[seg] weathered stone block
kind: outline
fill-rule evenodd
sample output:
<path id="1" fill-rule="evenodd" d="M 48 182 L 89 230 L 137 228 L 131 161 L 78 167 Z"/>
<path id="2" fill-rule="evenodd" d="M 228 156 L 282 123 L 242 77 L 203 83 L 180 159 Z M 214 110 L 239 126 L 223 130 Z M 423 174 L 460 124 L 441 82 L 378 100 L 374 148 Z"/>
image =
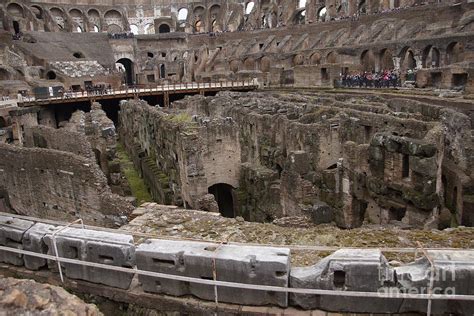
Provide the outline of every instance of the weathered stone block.
<path id="1" fill-rule="evenodd" d="M 142 270 L 213 280 L 213 261 L 215 261 L 217 280 L 224 281 L 263 285 L 288 286 L 288 281 L 290 262 L 290 251 L 286 248 L 256 247 L 246 246 L 221 245 L 198 242 L 157 240 L 151 239 L 137 247 L 137 267 Z M 180 296 L 190 294 L 206 300 L 214 300 L 214 287 L 210 286 L 172 280 L 148 277 L 139 275 L 139 279 L 145 291 Z M 288 303 L 286 293 L 279 293 L 251 290 L 241 290 L 225 287 L 218 287 L 218 293 L 219 301 L 247 305 L 263 305 L 272 304 L 286 307 Z"/>
<path id="2" fill-rule="evenodd" d="M 310 168 L 310 163 L 308 155 L 305 151 L 294 151 L 289 153 L 289 164 L 290 170 L 294 171 L 301 175 L 303 175 L 309 172 Z"/>
<path id="3" fill-rule="evenodd" d="M 62 257 L 122 267 L 133 267 L 135 262 L 135 247 L 133 241 L 133 237 L 129 235 L 90 230 L 86 229 L 68 228 L 56 235 L 56 242 L 59 256 Z M 133 277 L 133 273 L 118 272 L 100 268 L 95 268 L 73 264 L 64 263 L 60 264 L 65 268 L 65 275 L 73 279 L 79 279 L 125 289 L 129 288 L 131 282 Z M 43 238 L 48 248 L 48 254 L 54 255 L 52 234 L 48 234 Z"/>
<path id="4" fill-rule="evenodd" d="M 0 216 L 0 245 L 12 248 L 23 249 L 22 240 L 25 233 L 34 223 L 30 221 L 19 219 L 13 217 L 5 216 Z M 22 266 L 24 264 L 23 255 L 5 251 L 0 251 L 0 262 L 2 262 L 18 266 Z"/>
<path id="5" fill-rule="evenodd" d="M 316 224 L 329 223 L 333 221 L 334 219 L 334 213 L 332 208 L 325 203 L 323 202 L 316 202 L 311 206 L 303 209 L 303 213 L 304 212 L 310 216 L 312 222 Z"/>
<path id="6" fill-rule="evenodd" d="M 323 259 L 315 265 L 308 267 L 292 268 L 290 275 L 290 287 L 295 288 L 306 288 L 332 290 L 377 292 L 382 287 L 385 282 L 391 282 L 393 277 L 393 273 L 381 251 L 376 249 L 342 249 Z M 323 296 L 303 294 L 290 294 L 290 302 L 295 305 L 307 309 L 322 309 L 332 311 L 371 312 L 378 312 L 382 310 L 392 311 L 396 311 L 397 303 L 386 302 L 382 299 L 362 298 L 355 299 L 341 296 Z"/>
<path id="7" fill-rule="evenodd" d="M 410 156 L 409 161 L 410 168 L 415 172 L 424 175 L 431 177 L 436 177 L 437 171 L 437 166 L 436 157 L 426 158 L 422 158 L 414 156 Z"/>
<path id="8" fill-rule="evenodd" d="M 27 231 L 25 233 L 22 241 L 23 247 L 26 250 L 38 253 L 47 254 L 48 248 L 46 244 L 43 239 L 46 234 L 51 234 L 59 228 L 56 226 L 40 223 L 36 223 Z M 24 255 L 24 261 L 25 267 L 31 270 L 37 270 L 47 265 L 47 260 L 42 258 L 32 256 Z"/>

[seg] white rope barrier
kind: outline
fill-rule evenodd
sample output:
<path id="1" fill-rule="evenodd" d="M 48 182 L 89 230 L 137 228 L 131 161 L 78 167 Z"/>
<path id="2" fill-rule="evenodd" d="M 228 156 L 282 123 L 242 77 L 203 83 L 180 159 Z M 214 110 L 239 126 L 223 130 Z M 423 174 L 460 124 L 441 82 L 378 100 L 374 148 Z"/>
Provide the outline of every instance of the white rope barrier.
<path id="1" fill-rule="evenodd" d="M 415 253 L 415 260 L 416 256 L 417 247 L 410 248 L 378 247 L 345 247 L 323 246 L 298 245 L 284 244 L 254 243 L 249 243 L 226 241 L 224 243 L 231 245 L 246 246 L 280 247 L 289 249 L 295 251 L 300 251 L 305 250 L 323 252 L 333 252 L 342 249 L 379 249 L 383 252 L 388 253 Z M 216 241 L 193 238 L 177 237 L 173 236 L 135 232 L 122 229 L 115 229 L 89 225 L 84 225 L 85 228 L 90 229 L 107 232 L 120 233 L 131 235 L 135 237 L 146 238 L 150 238 L 170 240 L 199 241 L 200 242 L 217 244 L 223 241 L 216 240 Z M 26 220 L 54 225 L 66 225 L 65 222 L 38 218 L 15 214 L 0 212 L 0 215 L 5 216 L 13 217 Z M 441 248 L 423 248 L 429 251 L 433 250 L 474 251 L 473 249 L 439 247 Z M 72 227 L 76 227 L 76 225 L 71 225 Z"/>
<path id="2" fill-rule="evenodd" d="M 139 270 L 135 268 L 127 268 L 96 263 L 60 257 L 28 251 L 25 250 L 0 246 L 0 251 L 4 251 L 31 256 L 67 263 L 105 269 L 109 270 L 172 280 L 207 285 L 213 285 L 232 288 L 277 292 L 301 294 L 314 295 L 339 296 L 354 297 L 376 298 L 399 299 L 421 299 L 444 300 L 451 300 L 474 301 L 474 295 L 444 294 L 419 294 L 383 292 L 340 291 L 338 290 L 328 290 L 301 288 L 292 288 L 275 286 L 250 284 L 224 281 L 217 281 L 191 277 L 168 274 L 150 271 Z"/>

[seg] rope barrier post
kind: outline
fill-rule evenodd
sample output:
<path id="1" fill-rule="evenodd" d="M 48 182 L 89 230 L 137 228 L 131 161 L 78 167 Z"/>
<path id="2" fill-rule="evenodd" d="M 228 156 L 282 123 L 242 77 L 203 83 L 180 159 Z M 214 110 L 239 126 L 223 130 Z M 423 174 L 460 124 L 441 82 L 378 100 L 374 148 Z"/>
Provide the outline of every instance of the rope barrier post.
<path id="1" fill-rule="evenodd" d="M 65 229 L 76 223 L 80 222 L 83 230 L 84 229 L 85 229 L 83 221 L 80 217 L 79 219 L 75 220 L 76 221 L 71 222 L 65 226 L 61 227 L 55 231 L 52 235 L 53 247 L 59 271 L 61 282 L 64 283 L 64 279 L 61 266 L 61 261 L 60 263 L 59 256 L 56 241 L 56 235 Z"/>

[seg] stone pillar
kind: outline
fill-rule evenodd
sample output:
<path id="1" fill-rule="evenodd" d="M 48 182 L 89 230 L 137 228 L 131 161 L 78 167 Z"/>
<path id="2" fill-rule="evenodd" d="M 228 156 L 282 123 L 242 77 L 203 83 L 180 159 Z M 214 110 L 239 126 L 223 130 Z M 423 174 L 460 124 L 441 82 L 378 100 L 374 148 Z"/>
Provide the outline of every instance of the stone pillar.
<path id="1" fill-rule="evenodd" d="M 400 70 L 400 66 L 401 58 L 399 57 L 394 57 L 392 58 L 393 62 L 395 71 L 396 70 Z"/>
<path id="2" fill-rule="evenodd" d="M 419 56 L 414 56 L 414 58 L 416 62 L 416 69 L 418 70 L 423 68 L 422 61 L 422 56 L 421 56 L 417 55 Z"/>

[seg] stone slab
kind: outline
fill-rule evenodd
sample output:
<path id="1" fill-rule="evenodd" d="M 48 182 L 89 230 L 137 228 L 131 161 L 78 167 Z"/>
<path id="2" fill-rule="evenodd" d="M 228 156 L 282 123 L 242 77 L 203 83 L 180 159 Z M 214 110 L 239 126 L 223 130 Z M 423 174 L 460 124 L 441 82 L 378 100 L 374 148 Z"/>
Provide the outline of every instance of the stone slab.
<path id="1" fill-rule="evenodd" d="M 13 248 L 19 249 L 23 249 L 22 241 L 24 233 L 34 224 L 33 222 L 12 217 L 6 216 L 0 216 L 0 245 Z M 0 251 L 0 262 L 12 264 L 17 266 L 21 266 L 24 264 L 23 255 L 4 251 Z"/>
<path id="2" fill-rule="evenodd" d="M 151 239 L 137 247 L 137 269 L 213 280 L 213 259 L 215 263 L 217 280 L 241 283 L 287 287 L 289 274 L 290 260 L 290 250 L 285 248 L 260 247 L 212 244 L 200 242 L 180 241 L 171 241 Z M 186 282 L 140 276 L 138 277 L 145 291 L 180 296 L 190 294 L 206 300 L 214 300 L 214 287 Z M 286 307 L 288 302 L 286 293 L 276 293 L 264 291 L 237 289 L 224 287 L 218 287 L 218 300 L 222 302 L 249 305 L 264 305 L 271 304 Z"/>

